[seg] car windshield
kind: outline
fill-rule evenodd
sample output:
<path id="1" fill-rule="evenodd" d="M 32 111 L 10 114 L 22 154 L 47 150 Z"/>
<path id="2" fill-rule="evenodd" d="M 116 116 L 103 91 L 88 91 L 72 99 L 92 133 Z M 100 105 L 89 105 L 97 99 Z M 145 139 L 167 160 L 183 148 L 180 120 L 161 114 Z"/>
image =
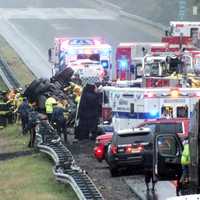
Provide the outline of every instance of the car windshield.
<path id="1" fill-rule="evenodd" d="M 147 127 L 150 128 L 154 133 L 155 131 L 161 133 L 165 132 L 174 133 L 183 133 L 183 131 L 182 122 L 178 123 L 173 123 L 167 122 L 169 123 L 153 123 L 145 124 L 144 127 Z"/>
<path id="2" fill-rule="evenodd" d="M 151 140 L 152 136 L 153 135 L 149 132 L 141 132 L 143 133 L 126 134 L 116 135 L 117 138 L 116 141 L 117 144 L 129 144 L 136 143 L 147 142 Z"/>

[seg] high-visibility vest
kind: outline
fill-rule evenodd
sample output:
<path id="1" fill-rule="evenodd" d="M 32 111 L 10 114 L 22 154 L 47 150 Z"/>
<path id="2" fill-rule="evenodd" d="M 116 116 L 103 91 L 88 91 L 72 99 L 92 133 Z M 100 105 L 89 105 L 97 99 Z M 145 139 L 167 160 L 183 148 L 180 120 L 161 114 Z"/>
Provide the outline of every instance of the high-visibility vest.
<path id="1" fill-rule="evenodd" d="M 51 114 L 53 111 L 53 104 L 56 104 L 56 100 L 52 97 L 49 97 L 45 102 L 45 106 L 46 112 L 47 114 Z"/>
<path id="2" fill-rule="evenodd" d="M 181 160 L 181 164 L 184 165 L 189 165 L 190 163 L 190 157 L 189 148 L 189 144 L 185 144 L 184 147 L 184 149 L 182 153 Z"/>

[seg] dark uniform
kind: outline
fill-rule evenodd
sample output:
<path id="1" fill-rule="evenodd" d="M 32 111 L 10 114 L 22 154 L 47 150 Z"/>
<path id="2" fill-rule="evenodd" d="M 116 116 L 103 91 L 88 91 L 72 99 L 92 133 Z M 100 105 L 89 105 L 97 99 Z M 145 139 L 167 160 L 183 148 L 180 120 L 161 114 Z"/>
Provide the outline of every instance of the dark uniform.
<path id="1" fill-rule="evenodd" d="M 36 111 L 32 109 L 29 113 L 28 128 L 28 129 L 30 133 L 30 138 L 29 142 L 28 147 L 34 147 L 36 134 L 35 128 L 38 121 L 38 114 L 40 114 Z"/>
<path id="2" fill-rule="evenodd" d="M 83 91 L 80 102 L 78 112 L 79 125 L 78 126 L 78 133 L 79 131 L 78 138 L 79 140 L 88 139 L 89 139 L 89 134 L 92 133 L 92 138 L 90 139 L 95 139 L 96 137 L 97 129 L 99 114 L 99 104 L 98 95 L 95 90 L 95 87 L 96 86 L 87 84 L 83 90 Z"/>
<path id="3" fill-rule="evenodd" d="M 53 110 L 51 122 L 54 123 L 55 123 L 55 128 L 56 128 L 59 135 L 60 137 L 62 133 L 64 136 L 64 141 L 67 142 L 66 124 L 66 119 L 65 121 L 64 113 L 65 109 L 60 105 L 59 104 L 57 105 L 53 108 Z"/>
<path id="4" fill-rule="evenodd" d="M 145 182 L 147 190 L 148 192 L 149 190 L 149 185 L 151 181 L 152 183 L 152 190 L 153 192 L 155 188 L 155 184 L 156 182 L 153 178 L 153 135 L 152 133 L 152 138 L 149 144 L 148 148 L 149 149 L 144 152 L 144 168 Z"/>
<path id="5" fill-rule="evenodd" d="M 18 112 L 20 115 L 22 126 L 22 131 L 24 135 L 27 131 L 28 125 L 28 121 L 29 113 L 31 110 L 31 108 L 29 104 L 27 99 L 25 98 L 24 97 L 23 103 L 19 106 L 18 111 Z"/>

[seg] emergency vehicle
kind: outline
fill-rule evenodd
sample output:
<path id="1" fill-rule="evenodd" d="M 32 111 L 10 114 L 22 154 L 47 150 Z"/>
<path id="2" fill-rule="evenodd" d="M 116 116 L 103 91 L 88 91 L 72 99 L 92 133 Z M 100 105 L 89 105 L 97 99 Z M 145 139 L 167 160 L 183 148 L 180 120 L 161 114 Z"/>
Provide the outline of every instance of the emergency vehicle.
<path id="1" fill-rule="evenodd" d="M 187 81 L 183 79 L 183 76 L 187 77 L 189 72 L 190 74 L 191 75 L 196 76 L 195 73 L 192 56 L 188 53 L 182 52 L 182 54 L 175 54 L 172 52 L 168 52 L 158 55 L 148 55 L 144 56 L 143 61 L 142 69 L 143 79 L 142 86 L 145 87 L 186 87 L 187 85 Z"/>
<path id="2" fill-rule="evenodd" d="M 103 98 L 102 115 L 103 121 L 110 121 L 116 130 L 130 128 L 136 126 L 146 120 L 164 118 L 190 118 L 192 110 L 195 104 L 200 98 L 200 88 L 137 88 L 123 88 L 111 87 L 107 86 L 103 88 Z"/>
<path id="3" fill-rule="evenodd" d="M 167 52 L 168 50 L 168 45 L 169 44 L 165 43 L 156 42 L 154 43 L 135 42 L 131 43 L 120 43 L 117 48 L 116 51 L 116 78 L 122 80 L 128 80 L 135 79 L 141 76 L 141 69 L 143 58 L 147 53 L 160 53 Z"/>
<path id="4" fill-rule="evenodd" d="M 97 61 L 93 61 L 88 59 L 82 59 L 84 60 L 79 60 L 72 62 L 67 66 L 71 68 L 72 68 L 74 72 L 74 74 L 78 75 L 78 76 L 82 82 L 83 86 L 84 85 L 87 83 L 93 84 L 101 82 L 104 78 L 104 69 L 102 65 Z"/>
<path id="5" fill-rule="evenodd" d="M 162 42 L 165 42 L 169 44 L 169 47 L 170 51 L 179 51 L 179 49 L 184 48 L 185 48 L 188 50 L 194 50 L 196 45 L 197 47 L 198 45 L 198 41 L 200 38 L 200 22 L 189 22 L 181 21 L 183 22 L 177 21 L 171 21 L 170 24 L 169 29 L 170 30 L 166 31 L 166 36 L 162 38 Z"/>
<path id="6" fill-rule="evenodd" d="M 112 49 L 110 45 L 106 43 L 101 39 L 91 38 L 67 38 L 63 37 L 65 38 L 55 38 L 54 41 L 54 48 L 50 49 L 49 50 L 49 60 L 54 64 L 54 68 L 56 72 L 61 71 L 65 68 L 72 62 L 79 60 L 85 59 L 89 59 L 93 61 L 98 61 L 103 67 L 105 71 L 109 74 L 112 70 L 111 71 L 112 65 Z"/>
<path id="7" fill-rule="evenodd" d="M 196 75 L 193 62 L 194 60 L 191 54 L 192 53 L 188 53 L 182 52 L 182 54 L 175 54 L 172 52 L 162 52 L 164 53 L 154 54 L 147 54 L 143 57 L 141 59 L 141 65 L 135 65 L 133 66 L 137 66 L 134 71 L 135 78 L 131 77 L 131 80 L 117 80 L 117 85 L 122 86 L 143 87 L 188 87 L 187 79 L 189 75 L 190 76 L 196 77 Z M 196 58 L 198 54 L 196 53 Z"/>

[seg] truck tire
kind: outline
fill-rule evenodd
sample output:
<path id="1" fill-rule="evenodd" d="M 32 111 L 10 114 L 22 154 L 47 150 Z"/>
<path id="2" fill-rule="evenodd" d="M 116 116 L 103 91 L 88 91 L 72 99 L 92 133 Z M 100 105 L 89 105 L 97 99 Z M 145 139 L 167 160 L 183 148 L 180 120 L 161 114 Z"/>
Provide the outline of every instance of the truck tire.
<path id="1" fill-rule="evenodd" d="M 33 92 L 38 85 L 40 84 L 41 80 L 39 79 L 35 79 L 35 80 L 31 82 L 31 83 L 26 89 L 24 92 L 24 96 L 28 97 L 33 95 Z"/>

